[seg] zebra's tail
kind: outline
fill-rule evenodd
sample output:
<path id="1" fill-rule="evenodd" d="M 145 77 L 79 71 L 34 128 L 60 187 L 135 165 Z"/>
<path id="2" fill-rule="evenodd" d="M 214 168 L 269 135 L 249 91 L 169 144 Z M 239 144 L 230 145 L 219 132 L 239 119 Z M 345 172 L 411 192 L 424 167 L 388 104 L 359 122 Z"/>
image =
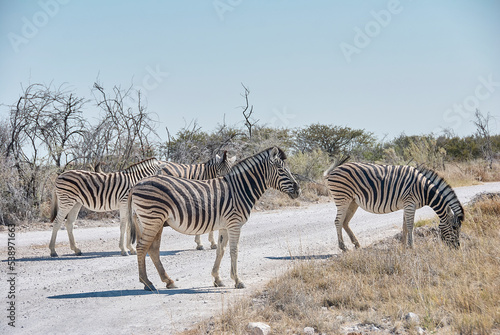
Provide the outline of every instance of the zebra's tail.
<path id="1" fill-rule="evenodd" d="M 328 178 L 328 177 L 333 170 L 339 166 L 343 164 L 348 160 L 350 159 L 350 156 L 348 155 L 344 155 L 339 158 L 338 157 L 335 161 L 323 174 L 324 178 Z"/>
<path id="2" fill-rule="evenodd" d="M 128 197 L 128 227 L 131 240 L 131 243 L 135 243 L 135 242 L 137 238 L 137 230 L 136 223 L 137 219 L 134 217 L 131 204 L 132 200 L 132 191 L 130 190 Z"/>
<path id="3" fill-rule="evenodd" d="M 52 195 L 51 211 L 50 222 L 53 222 L 55 219 L 57 215 L 58 209 L 58 202 L 57 195 L 55 190 L 54 188 Z"/>

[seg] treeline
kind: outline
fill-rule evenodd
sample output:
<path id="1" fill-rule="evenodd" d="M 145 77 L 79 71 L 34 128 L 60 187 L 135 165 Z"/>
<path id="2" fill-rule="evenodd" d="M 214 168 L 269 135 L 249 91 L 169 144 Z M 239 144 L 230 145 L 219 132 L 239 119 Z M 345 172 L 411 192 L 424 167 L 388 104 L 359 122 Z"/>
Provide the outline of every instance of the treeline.
<path id="1" fill-rule="evenodd" d="M 100 83 L 95 83 L 92 90 L 92 99 L 81 98 L 63 86 L 56 88 L 46 85 L 34 84 L 24 88 L 18 100 L 9 106 L 9 117 L 0 121 L 0 225 L 37 218 L 48 207 L 54 180 L 58 173 L 70 169 L 95 169 L 97 165 L 104 171 L 116 171 L 149 157 L 156 157 L 161 160 L 192 164 L 205 161 L 224 150 L 242 159 L 275 144 L 288 151 L 290 168 L 303 181 L 320 180 L 322 173 L 336 156 L 349 154 L 354 160 L 396 164 L 423 164 L 436 169 L 444 169 L 446 162 L 457 162 L 484 159 L 491 164 L 500 151 L 500 135 L 491 135 L 489 131 L 489 115 L 485 117 L 477 110 L 476 119 L 477 133 L 466 137 L 460 137 L 449 134 L 445 136 L 402 134 L 389 141 L 377 139 L 374 134 L 363 129 L 354 129 L 347 126 L 316 124 L 294 129 L 270 127 L 253 118 L 253 107 L 249 102 L 249 90 L 243 86 L 245 106 L 241 109 L 242 121 L 239 125 L 228 125 L 223 121 L 213 130 L 205 130 L 195 121 L 171 135 L 167 127 L 162 138 L 159 134 L 159 123 L 154 114 L 149 112 L 140 92 L 115 86 L 107 91 Z M 98 119 L 90 120 L 84 114 L 89 106 L 100 111 Z"/>

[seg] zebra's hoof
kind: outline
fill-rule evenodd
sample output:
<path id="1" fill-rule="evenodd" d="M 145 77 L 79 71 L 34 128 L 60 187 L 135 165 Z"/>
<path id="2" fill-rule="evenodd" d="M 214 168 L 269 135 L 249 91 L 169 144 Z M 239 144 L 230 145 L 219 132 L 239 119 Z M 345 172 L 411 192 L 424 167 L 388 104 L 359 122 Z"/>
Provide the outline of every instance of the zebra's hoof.
<path id="1" fill-rule="evenodd" d="M 129 253 L 126 251 L 121 251 L 121 255 L 124 256 L 129 256 Z"/>
<path id="2" fill-rule="evenodd" d="M 211 249 L 217 249 L 217 244 L 212 244 L 211 247 Z"/>
<path id="3" fill-rule="evenodd" d="M 149 291 L 156 291 L 156 289 L 153 284 L 145 284 L 144 286 L 144 290 Z"/>
<path id="4" fill-rule="evenodd" d="M 204 249 L 203 245 L 198 245 L 196 248 L 196 250 L 204 250 Z"/>
<path id="5" fill-rule="evenodd" d="M 177 287 L 173 281 L 172 283 L 170 283 L 166 285 L 167 289 L 173 289 L 177 288 Z"/>
<path id="6" fill-rule="evenodd" d="M 53 257 L 58 257 L 58 254 L 54 251 L 50 253 L 50 256 Z"/>
<path id="7" fill-rule="evenodd" d="M 215 287 L 224 287 L 226 286 L 222 283 L 224 282 L 219 281 L 215 281 L 214 284 Z"/>
<path id="8" fill-rule="evenodd" d="M 238 282 L 240 283 L 235 284 L 235 288 L 237 289 L 241 289 L 245 288 L 245 286 L 243 282 Z"/>
<path id="9" fill-rule="evenodd" d="M 82 254 L 83 253 L 79 250 L 75 251 L 75 253 L 76 256 L 81 256 Z"/>
<path id="10" fill-rule="evenodd" d="M 137 253 L 137 251 L 135 250 L 130 250 L 130 255 L 136 255 Z"/>

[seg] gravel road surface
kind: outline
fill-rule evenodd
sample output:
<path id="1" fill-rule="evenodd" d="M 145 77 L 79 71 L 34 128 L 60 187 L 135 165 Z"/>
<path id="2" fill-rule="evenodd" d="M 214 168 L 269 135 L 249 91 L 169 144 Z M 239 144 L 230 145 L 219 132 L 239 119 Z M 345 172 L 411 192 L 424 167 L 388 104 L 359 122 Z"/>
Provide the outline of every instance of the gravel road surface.
<path id="1" fill-rule="evenodd" d="M 122 257 L 118 249 L 119 228 L 117 219 L 107 227 L 75 229 L 75 238 L 84 255 L 75 257 L 70 249 L 66 232 L 59 231 L 57 249 L 60 257 L 50 259 L 48 245 L 51 231 L 16 232 L 14 241 L 16 262 L 10 270 L 8 261 L 8 234 L 6 230 L 0 233 L 1 273 L 0 295 L 4 301 L 1 315 L 0 334 L 171 334 L 191 327 L 199 321 L 221 313 L 233 302 L 260 289 L 270 280 L 290 268 L 297 258 L 308 257 L 324 258 L 340 252 L 333 223 L 336 212 L 334 203 L 330 202 L 272 211 L 254 212 L 242 230 L 238 263 L 240 276 L 248 288 L 240 290 L 235 289 L 229 273 L 230 259 L 228 249 L 223 259 L 220 272 L 227 287 L 215 288 L 212 284 L 211 270 L 215 257 L 215 250 L 210 250 L 207 235 L 201 237 L 207 250 L 195 251 L 194 237 L 180 234 L 170 229 L 164 229 L 161 250 L 161 258 L 169 275 L 176 281 L 178 289 L 166 290 L 148 256 L 147 261 L 148 276 L 159 292 L 145 292 L 138 280 L 137 260 L 135 256 Z M 402 212 L 380 215 L 369 214 L 359 208 L 350 225 L 363 247 L 401 231 Z M 482 185 L 456 188 L 456 193 L 464 205 L 476 194 L 483 192 L 500 192 L 500 183 L 487 183 Z M 417 211 L 417 219 L 434 216 L 434 212 L 427 207 Z M 15 302 L 15 328 L 8 325 L 11 306 Z M 346 244 L 352 248 L 346 235 Z"/>

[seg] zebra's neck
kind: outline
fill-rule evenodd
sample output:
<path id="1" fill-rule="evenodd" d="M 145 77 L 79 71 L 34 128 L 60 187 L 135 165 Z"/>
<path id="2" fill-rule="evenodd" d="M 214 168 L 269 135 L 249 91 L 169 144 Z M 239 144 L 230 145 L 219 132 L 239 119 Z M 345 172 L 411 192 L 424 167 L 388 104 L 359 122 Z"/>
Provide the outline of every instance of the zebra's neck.
<path id="1" fill-rule="evenodd" d="M 265 162 L 258 159 L 254 159 L 252 160 L 245 160 L 234 166 L 229 174 L 224 177 L 230 186 L 233 196 L 234 205 L 245 210 L 245 212 L 249 213 L 257 201 L 261 197 L 268 187 L 267 184 L 267 172 L 268 170 Z"/>
<path id="2" fill-rule="evenodd" d="M 432 208 L 439 218 L 442 225 L 448 222 L 448 215 L 447 206 L 453 209 L 452 204 L 454 200 L 458 201 L 455 194 L 454 198 L 450 198 L 448 194 L 444 194 L 436 185 L 432 183 L 427 180 L 424 188 L 426 196 L 426 200 L 423 205 L 427 205 Z M 457 213 L 454 211 L 455 215 Z"/>
<path id="3" fill-rule="evenodd" d="M 117 173 L 124 176 L 130 185 L 134 185 L 140 180 L 151 175 L 155 174 L 156 170 L 158 166 L 158 161 L 154 158 L 152 158 L 133 165 L 126 169 L 122 171 Z"/>
<path id="4" fill-rule="evenodd" d="M 427 182 L 427 186 L 431 192 L 435 192 L 440 200 L 439 202 L 434 201 L 433 205 L 429 204 L 430 207 L 433 208 L 439 217 L 438 211 L 444 210 L 446 216 L 446 205 L 450 207 L 455 215 L 463 215 L 463 208 L 454 191 L 446 182 L 443 178 L 439 177 L 437 173 L 429 169 L 421 168 L 417 170 L 423 175 Z"/>

